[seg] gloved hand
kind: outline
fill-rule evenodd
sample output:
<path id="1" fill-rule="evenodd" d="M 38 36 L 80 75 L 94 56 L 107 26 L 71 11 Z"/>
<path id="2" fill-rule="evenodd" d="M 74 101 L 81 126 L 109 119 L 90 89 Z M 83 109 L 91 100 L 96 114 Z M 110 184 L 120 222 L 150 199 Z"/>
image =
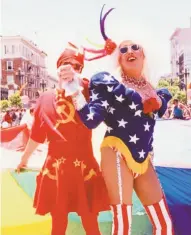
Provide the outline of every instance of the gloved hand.
<path id="1" fill-rule="evenodd" d="M 80 74 L 76 73 L 70 64 L 66 65 L 62 65 L 59 69 L 58 72 L 60 88 L 65 90 L 65 96 L 71 96 L 76 93 L 83 90 L 83 88 L 80 84 L 80 79 L 81 81 Z"/>

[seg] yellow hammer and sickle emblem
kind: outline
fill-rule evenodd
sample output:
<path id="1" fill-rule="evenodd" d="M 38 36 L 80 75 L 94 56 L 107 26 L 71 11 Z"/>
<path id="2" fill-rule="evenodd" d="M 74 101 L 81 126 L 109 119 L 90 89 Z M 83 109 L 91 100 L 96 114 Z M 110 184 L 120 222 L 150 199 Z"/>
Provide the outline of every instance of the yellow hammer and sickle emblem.
<path id="1" fill-rule="evenodd" d="M 73 105 L 68 101 L 67 100 L 62 98 L 63 99 L 59 99 L 59 102 L 63 102 L 64 103 L 56 108 L 58 109 L 56 109 L 59 114 L 64 114 L 66 118 L 64 119 L 57 120 L 57 122 L 55 128 L 59 128 L 57 127 L 61 124 L 65 124 L 72 121 L 72 122 L 76 124 L 76 122 L 74 118 L 75 114 L 75 109 Z M 66 109 L 67 106 L 69 109 L 69 113 L 68 113 L 65 111 Z"/>

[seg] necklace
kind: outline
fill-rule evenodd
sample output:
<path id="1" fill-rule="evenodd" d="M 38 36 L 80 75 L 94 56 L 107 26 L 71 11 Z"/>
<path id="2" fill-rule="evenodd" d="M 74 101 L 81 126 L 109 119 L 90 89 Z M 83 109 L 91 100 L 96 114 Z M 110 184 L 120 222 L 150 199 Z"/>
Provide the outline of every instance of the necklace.
<path id="1" fill-rule="evenodd" d="M 143 78 L 138 79 L 134 78 L 131 77 L 131 78 L 126 75 L 122 74 L 123 82 L 126 84 L 130 84 L 140 89 L 141 88 L 145 87 L 147 84 L 146 80 Z"/>
<path id="2" fill-rule="evenodd" d="M 162 102 L 156 93 L 155 89 L 143 78 L 138 79 L 134 78 L 130 78 L 123 74 L 121 75 L 123 79 L 123 83 L 126 87 L 134 89 L 135 91 L 139 93 L 142 98 L 142 102 L 150 98 L 155 97 L 160 104 Z"/>

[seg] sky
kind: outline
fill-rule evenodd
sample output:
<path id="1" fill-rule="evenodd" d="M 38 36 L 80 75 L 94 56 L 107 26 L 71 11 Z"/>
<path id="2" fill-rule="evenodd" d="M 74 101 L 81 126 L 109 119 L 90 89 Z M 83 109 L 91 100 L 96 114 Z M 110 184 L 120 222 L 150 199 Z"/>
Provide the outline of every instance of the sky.
<path id="1" fill-rule="evenodd" d="M 99 44 L 103 44 L 104 40 L 101 36 L 99 28 L 99 16 L 102 5 L 106 4 L 105 10 L 115 6 L 115 9 L 109 16 L 106 21 L 106 29 L 107 35 L 115 41 L 122 41 L 125 39 L 132 39 L 140 42 L 147 52 L 148 64 L 151 80 L 156 81 L 159 76 L 170 72 L 170 37 L 176 28 L 181 27 L 190 27 L 191 7 L 191 0 L 185 0 L 178 1 L 172 0 L 88 0 L 2 0 L 1 6 L 2 10 L 0 34 L 4 36 L 15 35 L 21 35 L 33 41 L 43 50 L 48 54 L 47 63 L 47 68 L 50 74 L 56 75 L 56 60 L 69 40 L 77 44 L 87 45 L 86 36 L 92 41 Z M 103 60 L 87 63 L 84 72 L 86 76 L 91 76 L 94 71 L 106 69 L 109 58 Z"/>

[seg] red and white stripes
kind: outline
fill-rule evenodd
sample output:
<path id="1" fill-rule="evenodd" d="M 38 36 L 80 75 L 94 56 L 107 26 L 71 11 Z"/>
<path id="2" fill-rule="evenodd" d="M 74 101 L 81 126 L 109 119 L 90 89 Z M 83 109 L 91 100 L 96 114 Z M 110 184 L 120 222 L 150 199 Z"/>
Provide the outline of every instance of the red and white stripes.
<path id="1" fill-rule="evenodd" d="M 113 213 L 113 214 L 112 235 L 130 235 L 131 233 L 132 214 L 132 205 L 127 205 L 123 204 L 122 182 L 121 171 L 121 167 L 120 162 L 122 157 L 120 153 L 120 152 L 115 149 L 114 150 L 116 153 L 116 160 L 117 174 L 119 193 L 119 200 L 120 200 L 119 204 L 115 205 L 111 205 L 111 209 Z"/>
<path id="2" fill-rule="evenodd" d="M 153 235 L 174 235 L 174 232 L 171 218 L 166 201 L 164 197 L 159 201 L 159 202 L 149 206 L 144 206 L 147 213 L 153 226 Z"/>
<path id="3" fill-rule="evenodd" d="M 112 231 L 112 235 L 130 235 L 131 233 L 132 215 L 132 207 L 131 205 L 119 204 L 117 205 L 111 205 L 111 209 L 113 213 L 113 218 Z"/>

